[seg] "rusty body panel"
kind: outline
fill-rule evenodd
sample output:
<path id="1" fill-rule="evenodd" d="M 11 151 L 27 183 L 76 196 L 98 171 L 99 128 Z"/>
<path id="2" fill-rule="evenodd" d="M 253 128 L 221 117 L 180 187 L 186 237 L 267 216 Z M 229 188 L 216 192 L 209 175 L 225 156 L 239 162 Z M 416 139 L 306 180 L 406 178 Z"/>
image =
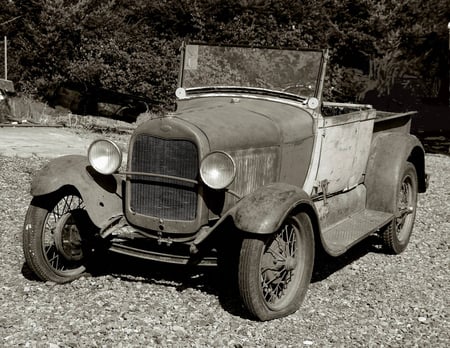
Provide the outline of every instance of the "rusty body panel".
<path id="1" fill-rule="evenodd" d="M 418 175 L 419 185 L 419 192 L 424 192 L 426 188 L 426 177 L 424 169 L 425 157 L 425 152 L 422 145 L 418 139 L 408 133 L 392 132 L 380 132 L 375 134 L 372 140 L 369 159 L 367 164 L 365 184 L 367 191 L 367 207 L 371 209 L 388 212 L 395 212 L 397 192 L 397 186 L 405 164 L 408 161 L 414 164 Z"/>
<path id="2" fill-rule="evenodd" d="M 242 198 L 263 186 L 280 181 L 301 187 L 306 178 L 311 156 L 314 136 L 313 127 L 314 121 L 311 115 L 304 109 L 279 101 L 258 100 L 242 98 L 238 101 L 231 94 L 223 97 L 201 98 L 179 101 L 177 112 L 169 116 L 150 120 L 140 126 L 133 135 L 130 144 L 130 153 L 133 153 L 134 139 L 142 134 L 148 134 L 163 139 L 184 139 L 193 142 L 199 150 L 199 163 L 207 153 L 217 150 L 227 151 L 234 160 L 236 167 L 236 177 L 229 189 Z M 195 221 L 184 222 L 165 220 L 163 224 L 159 218 L 153 219 L 137 214 L 129 209 L 130 185 L 127 184 L 126 218 L 135 226 L 145 226 L 149 229 L 160 230 L 186 234 L 195 232 L 210 219 L 218 218 L 236 204 L 237 200 L 235 196 L 206 191 L 199 195 L 199 210 Z M 129 168 L 133 158 L 129 156 Z"/>
<path id="3" fill-rule="evenodd" d="M 282 101 L 269 101 L 263 98 L 239 98 L 229 94 L 221 97 L 201 98 L 188 99 L 179 101 L 177 111 L 174 115 L 194 124 L 206 134 L 210 143 L 210 150 L 213 151 L 218 149 L 231 151 L 237 149 L 258 148 L 284 144 L 298 143 L 313 136 L 313 117 L 303 108 L 294 106 Z"/>
<path id="4" fill-rule="evenodd" d="M 58 190 L 66 186 L 73 186 L 78 190 L 86 206 L 86 209 L 93 223 L 100 228 L 106 227 L 112 219 L 123 214 L 123 207 L 122 180 L 119 176 L 113 175 L 104 176 L 98 173 L 90 166 L 89 162 L 85 156 L 72 155 L 57 158 L 53 160 L 40 170 L 34 178 L 31 185 L 31 194 L 34 196 L 41 196 L 49 194 Z"/>
<path id="5" fill-rule="evenodd" d="M 405 133 L 409 134 L 411 127 L 411 117 L 417 113 L 414 111 L 402 113 L 397 113 L 376 111 L 377 116 L 375 120 L 374 131 L 372 132 L 376 133 L 384 131 Z"/>
<path id="6" fill-rule="evenodd" d="M 309 196 L 301 189 L 293 185 L 281 183 L 275 183 L 261 188 L 253 193 L 246 196 L 235 205 L 226 215 L 232 217 L 235 225 L 242 231 L 251 232 L 261 234 L 268 234 L 277 230 L 288 213 L 298 206 L 303 204 L 314 210 L 314 206 L 311 201 Z"/>
<path id="7" fill-rule="evenodd" d="M 313 144 L 315 135 L 314 128 L 315 121 L 311 113 L 304 108 L 287 103 L 281 100 L 269 101 L 263 98 L 238 98 L 228 94 L 227 96 L 208 98 L 196 98 L 179 101 L 176 116 L 193 124 L 204 132 L 210 144 L 210 152 L 218 149 L 229 151 L 236 161 L 238 168 L 238 179 L 242 175 L 247 175 L 249 186 L 245 188 L 233 187 L 238 193 L 245 194 L 251 192 L 261 184 L 278 181 L 284 182 L 302 187 L 307 175 L 312 154 Z M 245 181 L 235 180 L 238 186 L 246 185 Z M 252 163 L 256 163 L 256 167 L 252 167 Z M 256 183 L 259 179 L 260 184 Z"/>
<path id="8" fill-rule="evenodd" d="M 319 128 L 323 138 L 318 172 L 316 178 L 317 181 L 327 180 L 328 184 L 328 193 L 333 193 L 352 188 L 363 182 L 363 176 L 367 162 L 375 115 L 374 109 L 372 112 L 368 111 L 364 111 L 325 118 L 322 124 Z"/>
<path id="9" fill-rule="evenodd" d="M 322 199 L 316 202 L 315 205 L 318 212 L 321 228 L 324 229 L 328 228 L 341 221 L 345 217 L 349 216 L 365 209 L 366 203 L 366 189 L 364 185 L 358 185 L 358 186 L 344 194 L 335 195 L 327 198 L 326 201 Z"/>

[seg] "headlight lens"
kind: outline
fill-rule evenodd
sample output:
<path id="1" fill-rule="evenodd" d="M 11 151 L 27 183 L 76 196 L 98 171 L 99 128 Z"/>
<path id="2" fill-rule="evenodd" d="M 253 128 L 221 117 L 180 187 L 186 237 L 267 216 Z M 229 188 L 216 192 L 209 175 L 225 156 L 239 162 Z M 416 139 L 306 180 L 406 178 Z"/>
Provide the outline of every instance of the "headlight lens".
<path id="1" fill-rule="evenodd" d="M 91 165 L 95 170 L 102 174 L 107 175 L 114 173 L 120 166 L 122 161 L 122 153 L 118 145 L 111 141 L 103 139 L 93 141 L 88 150 L 88 158 Z"/>
<path id="2" fill-rule="evenodd" d="M 209 154 L 203 159 L 200 168 L 200 175 L 204 183 L 211 188 L 216 189 L 221 189 L 225 188 L 230 185 L 233 181 L 236 173 L 236 169 L 234 161 L 228 153 L 216 151 Z"/>

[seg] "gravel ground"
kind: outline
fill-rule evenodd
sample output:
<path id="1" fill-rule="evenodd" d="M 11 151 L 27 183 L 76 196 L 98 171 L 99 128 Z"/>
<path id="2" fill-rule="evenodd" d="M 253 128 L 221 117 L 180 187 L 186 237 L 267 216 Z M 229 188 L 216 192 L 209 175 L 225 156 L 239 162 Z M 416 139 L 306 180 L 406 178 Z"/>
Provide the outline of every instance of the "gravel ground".
<path id="1" fill-rule="evenodd" d="M 152 263 L 138 262 L 120 258 L 109 258 L 110 266 L 107 274 L 77 280 L 69 284 L 59 285 L 34 281 L 24 265 L 21 243 L 21 229 L 30 197 L 28 193 L 31 176 L 46 161 L 38 158 L 25 159 L 0 157 L 1 220 L 0 239 L 0 346 L 51 347 L 143 346 L 186 347 L 346 347 L 353 346 L 376 347 L 450 347 L 449 306 L 450 284 L 449 267 L 450 157 L 442 155 L 427 155 L 427 170 L 432 176 L 429 191 L 420 197 L 416 222 L 411 243 L 403 254 L 396 256 L 386 255 L 379 251 L 377 238 L 367 241 L 353 248 L 345 255 L 316 266 L 313 281 L 300 311 L 286 318 L 262 323 L 250 320 L 237 302 L 220 294 L 217 278 L 221 278 L 215 270 L 205 271 L 199 270 L 185 277 L 183 267 L 162 267 Z"/>

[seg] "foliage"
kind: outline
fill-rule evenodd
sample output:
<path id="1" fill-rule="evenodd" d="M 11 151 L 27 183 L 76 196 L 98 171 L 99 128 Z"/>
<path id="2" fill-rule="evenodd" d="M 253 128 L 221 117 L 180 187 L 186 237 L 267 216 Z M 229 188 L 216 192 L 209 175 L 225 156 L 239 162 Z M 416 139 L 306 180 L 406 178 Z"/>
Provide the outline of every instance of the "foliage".
<path id="1" fill-rule="evenodd" d="M 338 100 L 346 100 L 363 95 L 370 88 L 377 88 L 380 93 L 387 93 L 395 80 L 407 74 L 421 77 L 430 95 L 443 90 L 442 77 L 446 76 L 447 23 L 450 18 L 450 0 L 409 1 L 393 0 L 265 0 L 168 0 L 153 2 L 142 0 L 125 1 L 121 0 L 96 1 L 88 0 L 0 0 L 0 34 L 8 35 L 10 45 L 9 54 L 9 77 L 14 80 L 18 89 L 26 93 L 45 98 L 60 84 L 75 83 L 90 88 L 107 88 L 126 93 L 145 96 L 169 105 L 176 85 L 178 68 L 178 49 L 183 39 L 214 43 L 246 44 L 262 46 L 329 48 L 332 57 L 327 97 Z"/>
<path id="2" fill-rule="evenodd" d="M 371 67 L 370 74 L 372 78 L 378 81 L 378 88 L 382 91 L 388 92 L 393 80 L 407 74 L 419 76 L 423 78 L 428 88 L 428 94 L 437 95 L 436 84 L 441 84 L 438 88 L 443 90 L 448 88 L 448 67 L 446 63 L 448 55 L 448 43 L 447 23 L 450 19 L 450 1 L 429 1 L 413 0 L 408 2 L 388 0 L 373 0 L 378 14 L 377 23 L 380 40 L 375 41 L 374 47 L 375 51 L 371 58 Z M 446 79 L 447 83 L 440 83 Z"/>

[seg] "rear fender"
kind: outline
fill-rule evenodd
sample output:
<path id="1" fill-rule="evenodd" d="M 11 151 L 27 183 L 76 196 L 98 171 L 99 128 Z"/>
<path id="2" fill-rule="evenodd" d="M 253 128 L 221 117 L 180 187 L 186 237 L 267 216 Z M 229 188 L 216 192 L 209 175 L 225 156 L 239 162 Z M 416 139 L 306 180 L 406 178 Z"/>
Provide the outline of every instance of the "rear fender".
<path id="1" fill-rule="evenodd" d="M 305 191 L 295 186 L 282 183 L 275 183 L 261 188 L 243 198 L 229 211 L 227 215 L 232 217 L 235 225 L 239 230 L 259 234 L 269 234 L 276 231 L 290 212 L 302 206 L 309 214 L 312 221 L 317 221 L 317 214 L 313 203 Z"/>
<path id="2" fill-rule="evenodd" d="M 375 210 L 394 213 L 397 205 L 397 186 L 404 169 L 405 162 L 408 161 L 414 165 L 418 176 L 418 184 L 419 192 L 425 192 L 426 188 L 425 159 L 425 153 L 421 143 L 415 136 L 396 132 L 383 132 L 375 135 L 371 145 L 371 152 L 366 170 L 365 185 L 367 189 L 367 208 Z"/>
<path id="3" fill-rule="evenodd" d="M 33 179 L 31 186 L 31 196 L 43 196 L 56 191 L 65 186 L 73 186 L 80 194 L 85 204 L 87 212 L 92 221 L 97 227 L 103 228 L 110 224 L 111 219 L 123 214 L 122 195 L 122 179 L 115 175 L 103 175 L 95 171 L 89 164 L 87 157 L 77 155 L 61 156 L 51 161 L 39 171 Z"/>

